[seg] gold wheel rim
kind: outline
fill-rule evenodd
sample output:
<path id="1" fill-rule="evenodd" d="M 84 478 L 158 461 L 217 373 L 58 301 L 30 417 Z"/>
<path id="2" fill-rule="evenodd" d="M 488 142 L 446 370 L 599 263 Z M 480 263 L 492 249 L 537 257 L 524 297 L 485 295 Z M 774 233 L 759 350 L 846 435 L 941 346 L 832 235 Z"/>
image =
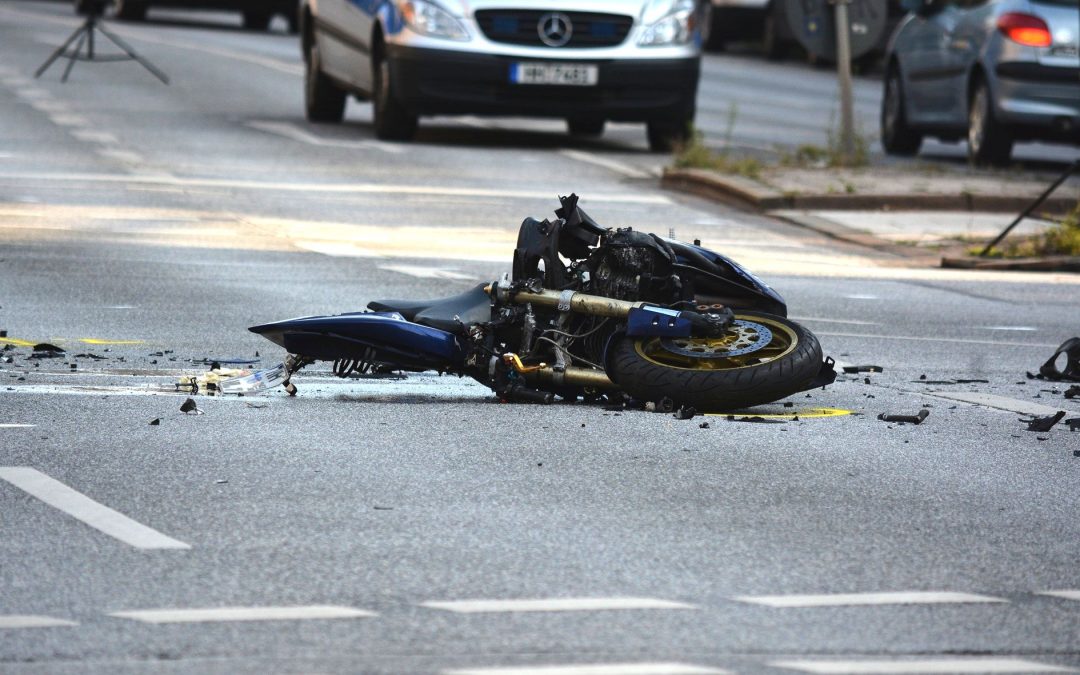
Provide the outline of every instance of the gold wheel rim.
<path id="1" fill-rule="evenodd" d="M 793 329 L 781 322 L 764 317 L 736 315 L 735 319 L 744 323 L 736 324 L 721 338 L 678 338 L 680 345 L 701 353 L 703 357 L 695 357 L 672 352 L 662 344 L 663 339 L 658 337 L 645 338 L 635 341 L 634 347 L 640 357 L 654 364 L 669 368 L 699 371 L 727 371 L 760 366 L 782 358 L 794 351 L 799 340 Z M 738 350 L 752 343 L 757 339 L 757 330 L 753 325 L 762 325 L 772 333 L 771 340 L 761 348 L 742 354 L 731 356 L 715 356 L 719 353 Z"/>

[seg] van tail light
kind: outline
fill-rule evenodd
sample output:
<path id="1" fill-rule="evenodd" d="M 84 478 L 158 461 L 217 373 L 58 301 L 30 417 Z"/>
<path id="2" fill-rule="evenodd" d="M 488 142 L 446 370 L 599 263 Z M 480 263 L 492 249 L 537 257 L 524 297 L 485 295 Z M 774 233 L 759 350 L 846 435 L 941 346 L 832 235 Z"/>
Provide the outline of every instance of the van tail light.
<path id="1" fill-rule="evenodd" d="M 1005 13 L 998 18 L 997 27 L 1007 38 L 1021 45 L 1036 47 L 1048 47 L 1053 43 L 1048 25 L 1044 20 L 1036 16 L 1020 13 Z"/>

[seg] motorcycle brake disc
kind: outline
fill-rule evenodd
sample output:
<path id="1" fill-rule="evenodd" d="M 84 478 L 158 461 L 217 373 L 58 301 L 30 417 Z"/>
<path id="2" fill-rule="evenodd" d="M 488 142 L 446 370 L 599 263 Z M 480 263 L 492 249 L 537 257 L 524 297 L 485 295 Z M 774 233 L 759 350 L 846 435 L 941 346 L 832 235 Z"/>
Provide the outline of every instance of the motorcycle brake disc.
<path id="1" fill-rule="evenodd" d="M 731 329 L 735 336 L 718 339 L 702 338 L 663 338 L 660 343 L 665 350 L 675 354 L 701 359 L 728 358 L 739 356 L 757 351 L 771 343 L 774 334 L 769 328 L 759 323 L 738 319 L 733 322 Z"/>

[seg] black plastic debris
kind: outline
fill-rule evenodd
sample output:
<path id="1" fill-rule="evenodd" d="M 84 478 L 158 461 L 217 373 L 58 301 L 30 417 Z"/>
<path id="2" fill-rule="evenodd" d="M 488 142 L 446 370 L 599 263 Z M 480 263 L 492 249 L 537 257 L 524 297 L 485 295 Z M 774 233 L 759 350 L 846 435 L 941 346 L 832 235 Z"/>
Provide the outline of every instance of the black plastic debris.
<path id="1" fill-rule="evenodd" d="M 915 415 L 900 415 L 881 413 L 878 417 L 879 420 L 888 422 L 920 424 L 930 415 L 930 410 L 923 408 Z"/>
<path id="2" fill-rule="evenodd" d="M 711 427 L 710 426 L 709 422 L 703 422 L 699 424 L 699 428 L 703 429 L 707 429 Z"/>
<path id="3" fill-rule="evenodd" d="M 733 421 L 750 423 L 769 424 L 781 424 L 786 423 L 786 420 L 769 419 L 759 416 L 747 416 L 737 417 L 734 415 L 728 415 L 726 419 L 729 421 Z"/>
<path id="4" fill-rule="evenodd" d="M 681 406 L 674 414 L 675 419 L 686 420 L 692 419 L 696 416 L 697 412 L 696 408 L 689 406 Z"/>
<path id="5" fill-rule="evenodd" d="M 1051 380 L 1066 380 L 1080 382 L 1080 337 L 1073 337 L 1062 343 L 1046 363 L 1039 368 L 1039 375 L 1043 378 Z M 1059 370 L 1056 363 L 1063 353 L 1066 358 L 1065 368 Z"/>
<path id="6" fill-rule="evenodd" d="M 259 363 L 259 359 L 229 358 L 204 358 L 200 359 L 193 359 L 191 363 L 199 365 L 210 365 L 212 369 L 219 369 L 224 365 L 254 365 Z"/>
<path id="7" fill-rule="evenodd" d="M 156 418 L 152 420 L 149 423 L 150 426 L 159 426 L 161 422 L 161 418 Z"/>
<path id="8" fill-rule="evenodd" d="M 190 398 L 187 398 L 180 408 L 180 411 L 188 414 L 192 413 L 197 414 L 201 414 L 194 399 Z"/>
<path id="9" fill-rule="evenodd" d="M 1067 399 L 1071 399 L 1080 397 L 1080 385 L 1074 385 L 1064 392 L 1064 397 Z"/>
<path id="10" fill-rule="evenodd" d="M 794 403 L 789 401 L 783 403 L 783 407 L 787 408 L 791 408 L 794 407 Z"/>
<path id="11" fill-rule="evenodd" d="M 1020 421 L 1028 425 L 1027 430 L 1033 432 L 1048 432 L 1066 415 L 1066 411 L 1059 411 L 1051 416 L 1041 417 L 1037 417 L 1030 419 L 1021 419 Z"/>
<path id="12" fill-rule="evenodd" d="M 883 372 L 883 367 L 872 365 L 858 365 L 856 366 L 844 366 L 843 371 L 848 374 L 857 373 L 878 373 Z"/>
<path id="13" fill-rule="evenodd" d="M 989 380 L 983 379 L 957 379 L 956 383 L 960 384 L 964 384 L 981 383 L 989 384 Z"/>
<path id="14" fill-rule="evenodd" d="M 1070 432 L 1080 431 L 1080 417 L 1076 418 L 1072 418 L 1064 420 L 1064 423 L 1069 426 Z"/>
<path id="15" fill-rule="evenodd" d="M 91 353 L 81 353 L 76 355 L 76 358 L 88 358 L 94 360 L 105 360 L 107 357 L 102 356 Z"/>
<path id="16" fill-rule="evenodd" d="M 33 353 L 29 358 L 33 359 L 54 358 L 59 358 L 65 355 L 65 350 L 57 346 L 47 343 L 40 343 L 33 346 Z"/>

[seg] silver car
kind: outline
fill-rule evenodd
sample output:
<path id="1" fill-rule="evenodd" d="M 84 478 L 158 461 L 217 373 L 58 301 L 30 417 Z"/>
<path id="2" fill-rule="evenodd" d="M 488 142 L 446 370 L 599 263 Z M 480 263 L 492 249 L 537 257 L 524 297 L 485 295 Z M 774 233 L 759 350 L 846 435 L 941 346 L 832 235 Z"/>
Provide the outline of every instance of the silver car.
<path id="1" fill-rule="evenodd" d="M 302 0 L 300 26 L 306 65 L 306 110 L 309 121 L 341 121 L 348 94 L 373 103 L 375 135 L 383 139 L 408 140 L 414 135 L 420 116 L 444 114 L 483 114 L 565 118 L 572 134 L 601 135 L 607 120 L 646 122 L 650 147 L 664 151 L 684 136 L 694 116 L 707 4 L 696 0 L 342 0 Z"/>
<path id="2" fill-rule="evenodd" d="M 966 137 L 970 161 L 980 165 L 1003 165 L 1009 161 L 1014 141 L 1045 140 L 1080 144 L 1080 56 L 1077 49 L 1080 30 L 1080 0 L 905 0 L 904 5 L 911 12 L 896 29 L 887 50 L 885 84 L 881 115 L 881 139 L 887 153 L 914 156 L 926 134 L 951 142 Z"/>

